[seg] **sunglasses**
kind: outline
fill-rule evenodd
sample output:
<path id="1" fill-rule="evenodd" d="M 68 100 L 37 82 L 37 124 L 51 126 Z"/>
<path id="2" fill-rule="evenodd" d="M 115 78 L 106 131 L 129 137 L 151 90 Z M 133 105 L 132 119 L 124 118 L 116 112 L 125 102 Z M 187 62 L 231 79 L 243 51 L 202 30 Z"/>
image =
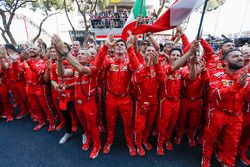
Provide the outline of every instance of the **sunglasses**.
<path id="1" fill-rule="evenodd" d="M 143 46 L 149 46 L 149 43 L 143 43 Z"/>

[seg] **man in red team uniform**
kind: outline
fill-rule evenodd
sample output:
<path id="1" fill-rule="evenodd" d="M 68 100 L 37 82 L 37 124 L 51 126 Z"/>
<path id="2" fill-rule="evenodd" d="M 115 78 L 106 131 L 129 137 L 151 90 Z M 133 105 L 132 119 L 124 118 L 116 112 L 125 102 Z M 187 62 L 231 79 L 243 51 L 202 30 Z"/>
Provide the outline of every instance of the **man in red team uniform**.
<path id="1" fill-rule="evenodd" d="M 121 115 L 122 119 L 127 143 L 129 150 L 130 156 L 136 156 L 136 151 L 133 144 L 132 121 L 132 103 L 130 95 L 130 90 L 131 70 L 135 70 L 136 65 L 133 63 L 133 59 L 131 56 L 136 55 L 130 53 L 133 52 L 132 46 L 133 42 L 132 39 L 129 43 L 128 52 L 127 56 L 126 49 L 126 43 L 120 39 L 116 41 L 115 51 L 115 55 L 114 59 L 107 59 L 104 61 L 107 54 L 109 44 L 111 40 L 107 39 L 104 45 L 96 58 L 95 66 L 100 69 L 104 67 L 107 73 L 106 78 L 107 86 L 106 107 L 107 129 L 108 133 L 106 143 L 103 149 L 103 153 L 105 154 L 109 153 L 111 145 L 112 145 L 114 137 L 116 120 L 117 119 L 118 111 Z"/>
<path id="2" fill-rule="evenodd" d="M 144 62 L 142 66 L 133 74 L 133 85 L 136 92 L 136 103 L 134 127 L 135 139 L 135 144 L 137 148 L 137 152 L 140 156 L 144 156 L 145 152 L 142 146 L 142 142 L 144 144 L 147 150 L 152 150 L 152 145 L 148 142 L 148 138 L 152 129 L 152 125 L 155 119 L 157 111 L 158 99 L 158 93 L 160 77 L 164 77 L 164 74 L 161 68 L 160 64 L 158 64 L 158 57 L 153 46 L 148 46 L 145 53 L 144 58 Z M 137 58 L 136 56 L 133 57 Z"/>
<path id="3" fill-rule="evenodd" d="M 24 60 L 26 60 L 26 65 L 25 70 L 28 70 L 30 80 L 26 80 L 28 85 L 29 85 L 29 88 L 30 102 L 34 109 L 36 110 L 38 118 L 39 124 L 35 127 L 34 128 L 35 131 L 39 130 L 44 126 L 46 125 L 46 117 L 47 115 L 47 119 L 49 123 L 49 127 L 48 131 L 54 131 L 55 129 L 55 122 L 53 114 L 48 102 L 46 95 L 46 90 L 44 78 L 44 74 L 46 70 L 46 61 L 40 58 L 39 53 L 40 52 L 39 48 L 33 45 L 27 50 L 29 51 L 23 51 L 21 55 Z M 45 116 L 43 112 L 45 112 Z"/>
<path id="4" fill-rule="evenodd" d="M 198 47 L 198 42 L 194 42 L 191 46 L 189 50 L 181 58 L 182 51 L 178 48 L 173 48 L 170 52 L 170 63 L 163 66 L 164 71 L 166 76 L 161 84 L 160 93 L 160 109 L 157 122 L 158 131 L 159 131 L 158 137 L 157 152 L 158 155 L 163 156 L 164 154 L 163 144 L 166 142 L 166 150 L 173 150 L 172 144 L 170 140 L 173 131 L 177 121 L 180 109 L 180 100 L 181 82 L 183 78 L 193 81 L 196 77 L 195 72 L 194 63 L 190 64 L 190 72 L 185 70 L 179 70 L 180 67 L 184 65 L 189 57 L 192 56 L 197 49 Z"/>
<path id="5" fill-rule="evenodd" d="M 220 150 L 219 155 L 222 166 L 234 167 L 236 154 L 242 128 L 242 109 L 244 100 L 246 80 L 247 80 L 247 68 L 241 71 L 241 69 L 244 65 L 244 60 L 241 52 L 236 49 L 232 49 L 225 53 L 224 53 L 223 57 L 225 66 L 224 70 L 219 70 L 217 73 L 211 74 L 210 80 L 209 99 L 209 108 L 207 125 L 205 129 L 202 156 L 203 154 L 201 166 L 204 167 L 210 167 L 210 161 L 213 151 L 213 146 L 216 139 L 220 136 Z"/>
<path id="6" fill-rule="evenodd" d="M 16 119 L 20 119 L 27 115 L 28 113 L 28 108 L 27 97 L 25 89 L 25 85 L 26 85 L 23 73 L 19 73 L 17 72 L 19 71 L 12 67 L 16 67 L 15 63 L 17 64 L 21 62 L 20 55 L 19 57 L 18 52 L 14 45 L 10 44 L 6 44 L 5 46 L 9 60 L 8 71 L 9 85 L 10 89 L 14 96 L 14 98 L 17 104 L 19 104 L 20 108 L 20 112 L 19 113 L 16 117 Z"/>
<path id="7" fill-rule="evenodd" d="M 93 141 L 93 149 L 89 157 L 92 159 L 96 158 L 101 148 L 100 135 L 96 124 L 97 110 L 96 100 L 95 97 L 97 89 L 97 82 L 98 70 L 93 66 L 88 66 L 87 64 L 89 61 L 90 56 L 88 50 L 80 50 L 77 57 L 78 61 L 74 58 L 70 52 L 64 46 L 62 42 L 58 36 L 53 36 L 53 40 L 58 50 L 65 56 L 68 63 L 76 70 L 75 75 L 75 94 L 74 98 L 76 106 L 76 112 L 81 123 L 81 124 L 85 130 L 87 139 L 86 143 L 83 145 L 82 150 L 87 151 Z"/>
<path id="8" fill-rule="evenodd" d="M 177 135 L 175 139 L 175 144 L 179 145 L 187 126 L 187 135 L 189 139 L 189 144 L 192 148 L 196 145 L 195 138 L 195 133 L 198 128 L 200 124 L 201 117 L 202 111 L 202 97 L 204 88 L 208 86 L 209 80 L 209 76 L 208 72 L 205 67 L 205 63 L 201 59 L 196 66 L 197 72 L 196 80 L 194 81 L 190 81 L 190 79 L 184 79 L 182 85 L 182 94 L 181 105 L 181 109 L 178 121 Z M 189 68 L 188 66 L 185 68 Z"/>
<path id="9" fill-rule="evenodd" d="M 57 131 L 63 128 L 65 124 L 65 121 L 61 109 L 60 111 L 59 102 L 59 90 L 57 88 L 58 84 L 57 67 L 56 61 L 57 59 L 57 55 L 58 55 L 55 49 L 56 48 L 51 47 L 49 51 L 49 55 L 51 60 L 51 65 L 49 65 L 50 69 L 50 75 L 49 77 L 51 81 L 52 89 L 52 99 L 55 109 L 55 118 L 57 117 L 59 119 L 60 123 L 56 128 Z"/>

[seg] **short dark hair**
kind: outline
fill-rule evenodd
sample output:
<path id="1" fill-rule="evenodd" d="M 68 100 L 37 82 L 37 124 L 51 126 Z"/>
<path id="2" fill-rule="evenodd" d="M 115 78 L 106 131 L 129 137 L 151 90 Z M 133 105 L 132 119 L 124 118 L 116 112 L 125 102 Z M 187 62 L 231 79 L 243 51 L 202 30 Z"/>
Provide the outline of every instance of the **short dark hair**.
<path id="1" fill-rule="evenodd" d="M 147 40 L 143 40 L 140 42 L 140 46 L 141 45 L 146 42 L 147 43 L 150 45 L 150 42 Z"/>
<path id="2" fill-rule="evenodd" d="M 236 49 L 231 49 L 223 54 L 223 61 L 229 54 L 230 53 L 234 51 L 238 51 L 241 52 L 239 49 L 235 48 Z"/>
<path id="3" fill-rule="evenodd" d="M 182 54 L 182 49 L 177 47 L 173 47 L 175 48 L 171 48 L 170 52 L 169 50 L 169 55 L 174 51 L 176 50 L 180 52 L 182 56 L 183 52 Z"/>
<path id="4" fill-rule="evenodd" d="M 234 43 L 233 40 L 229 39 L 224 40 L 221 44 L 220 47 L 221 49 L 223 45 L 227 43 Z"/>
<path id="5" fill-rule="evenodd" d="M 125 41 L 121 39 L 117 39 L 119 40 L 116 40 L 116 44 L 120 42 L 123 42 L 124 43 L 126 48 L 127 48 L 127 45 Z"/>
<path id="6" fill-rule="evenodd" d="M 5 49 L 10 49 L 14 51 L 14 52 L 18 52 L 19 54 L 19 50 L 12 44 L 5 44 Z"/>

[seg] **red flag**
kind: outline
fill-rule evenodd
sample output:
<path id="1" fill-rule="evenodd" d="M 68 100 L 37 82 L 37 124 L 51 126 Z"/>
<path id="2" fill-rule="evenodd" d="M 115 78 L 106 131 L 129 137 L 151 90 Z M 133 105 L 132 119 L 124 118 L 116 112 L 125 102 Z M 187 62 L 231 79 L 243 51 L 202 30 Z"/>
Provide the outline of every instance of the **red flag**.
<path id="1" fill-rule="evenodd" d="M 149 32 L 158 32 L 167 30 L 172 29 L 183 23 L 197 7 L 201 6 L 204 2 L 204 0 L 176 0 L 168 10 L 164 13 L 151 25 L 141 25 L 134 29 L 132 32 L 134 35 L 141 34 Z"/>

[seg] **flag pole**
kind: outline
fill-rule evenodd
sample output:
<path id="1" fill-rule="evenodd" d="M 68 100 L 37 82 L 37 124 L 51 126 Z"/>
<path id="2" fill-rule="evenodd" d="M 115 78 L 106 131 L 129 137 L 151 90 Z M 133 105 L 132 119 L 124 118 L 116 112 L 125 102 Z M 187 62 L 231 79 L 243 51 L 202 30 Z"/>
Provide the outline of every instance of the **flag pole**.
<path id="1" fill-rule="evenodd" d="M 140 9 L 139 17 L 142 17 L 142 10 L 144 2 L 144 0 L 141 0 Z M 145 37 L 145 36 L 144 33 L 142 38 L 144 41 Z M 136 28 L 138 26 L 137 24 Z"/>
<path id="2" fill-rule="evenodd" d="M 142 15 L 142 9 L 144 0 L 141 0 L 140 5 L 140 9 L 138 17 L 141 17 Z M 138 25 L 138 20 L 136 23 L 136 28 Z"/>
<path id="3" fill-rule="evenodd" d="M 202 13 L 201 19 L 199 25 L 198 31 L 197 35 L 196 40 L 198 40 L 201 34 L 201 31 L 204 17 L 207 5 L 207 4 L 209 0 L 205 0 L 205 2 Z"/>
<path id="4" fill-rule="evenodd" d="M 142 15 L 142 9 L 144 1 L 145 0 L 141 0 L 140 9 L 139 17 L 140 16 Z"/>

